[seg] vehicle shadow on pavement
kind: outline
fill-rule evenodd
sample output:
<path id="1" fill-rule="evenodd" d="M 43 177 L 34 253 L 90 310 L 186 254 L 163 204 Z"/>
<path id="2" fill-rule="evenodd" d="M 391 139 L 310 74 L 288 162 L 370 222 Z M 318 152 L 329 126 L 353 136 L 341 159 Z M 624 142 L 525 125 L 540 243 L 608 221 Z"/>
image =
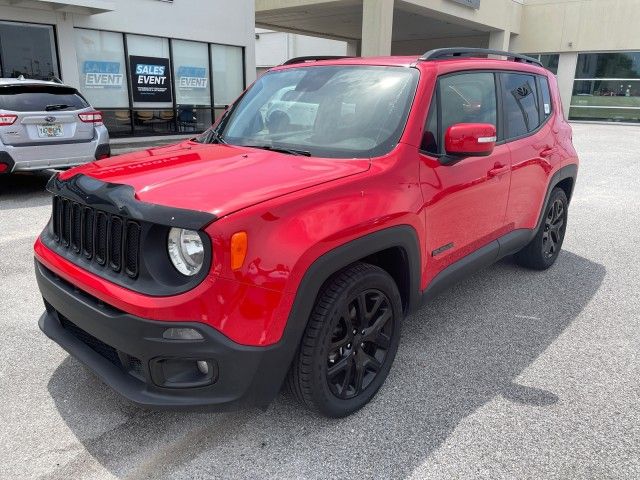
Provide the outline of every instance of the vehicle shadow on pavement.
<path id="1" fill-rule="evenodd" d="M 606 274 L 604 266 L 564 250 L 553 268 L 545 272 L 534 272 L 518 267 L 509 258 L 475 275 L 436 298 L 405 321 L 400 348 L 388 380 L 371 404 L 350 417 L 339 420 L 321 418 L 301 407 L 283 393 L 266 412 L 255 410 L 216 414 L 147 411 L 128 404 L 80 366 L 77 361 L 67 358 L 55 371 L 47 386 L 60 414 L 84 448 L 70 448 L 68 461 L 53 470 L 52 478 L 75 478 L 98 476 L 103 469 L 116 476 L 131 478 L 189 478 L 203 475 L 209 478 L 327 478 L 348 475 L 354 477 L 403 478 L 424 464 L 462 422 L 482 406 L 495 399 L 535 408 L 551 408 L 563 398 L 541 385 L 522 385 L 517 378 L 538 359 L 547 373 L 562 366 L 544 363 L 544 352 L 578 316 L 598 290 Z"/>
<path id="2" fill-rule="evenodd" d="M 30 173 L 19 173 L 7 175 L 0 175 L 0 211 L 4 210 L 42 206 L 49 203 L 51 196 L 46 190 L 46 186 L 48 181 L 55 171 L 51 170 L 46 170 Z"/>

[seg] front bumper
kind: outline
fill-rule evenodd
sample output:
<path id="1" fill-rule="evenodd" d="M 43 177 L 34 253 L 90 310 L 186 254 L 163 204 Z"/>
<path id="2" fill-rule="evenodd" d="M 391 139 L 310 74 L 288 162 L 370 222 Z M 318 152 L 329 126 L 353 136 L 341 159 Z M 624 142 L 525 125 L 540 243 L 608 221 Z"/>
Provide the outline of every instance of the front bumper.
<path id="1" fill-rule="evenodd" d="M 266 407 L 279 391 L 293 353 L 284 343 L 265 347 L 243 346 L 232 341 L 210 326 L 197 322 L 167 322 L 143 319 L 113 308 L 68 283 L 36 261 L 36 277 L 47 309 L 38 322 L 42 331 L 99 376 L 102 380 L 129 400 L 142 406 L 156 408 L 189 408 L 208 407 L 219 410 L 248 406 Z M 175 388 L 163 385 L 162 363 L 167 362 L 195 365 L 196 360 L 206 360 L 213 370 L 209 383 L 203 386 Z M 204 337 L 200 340 L 166 340 L 162 335 L 167 328 L 194 328 Z"/>

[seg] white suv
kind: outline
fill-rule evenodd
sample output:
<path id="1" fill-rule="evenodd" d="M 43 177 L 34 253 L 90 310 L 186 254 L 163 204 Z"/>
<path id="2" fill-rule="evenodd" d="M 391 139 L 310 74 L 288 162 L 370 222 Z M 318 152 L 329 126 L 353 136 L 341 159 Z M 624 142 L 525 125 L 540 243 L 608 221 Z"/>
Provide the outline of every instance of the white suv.
<path id="1" fill-rule="evenodd" d="M 15 172 L 69 167 L 108 157 L 110 153 L 108 132 L 102 121 L 102 114 L 91 107 L 84 97 L 74 88 L 56 82 L 21 79 L 0 79 L 0 174 Z"/>

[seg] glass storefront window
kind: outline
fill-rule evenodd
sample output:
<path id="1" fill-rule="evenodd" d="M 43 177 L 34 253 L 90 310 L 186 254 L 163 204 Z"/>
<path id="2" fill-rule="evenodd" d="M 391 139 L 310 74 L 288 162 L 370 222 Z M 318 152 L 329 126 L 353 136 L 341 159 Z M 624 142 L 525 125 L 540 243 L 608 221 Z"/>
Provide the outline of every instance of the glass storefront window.
<path id="1" fill-rule="evenodd" d="M 209 58 L 207 44 L 195 42 L 178 40 L 172 40 L 173 65 L 174 69 L 176 103 L 179 105 L 202 106 L 211 106 L 209 75 Z"/>
<path id="2" fill-rule="evenodd" d="M 579 54 L 576 70 L 576 79 L 615 78 L 640 78 L 640 52 L 621 52 L 617 53 L 605 53 Z"/>
<path id="3" fill-rule="evenodd" d="M 132 34 L 76 28 L 74 34 L 79 74 L 80 90 L 93 106 L 102 110 L 105 124 L 113 137 L 199 133 L 210 127 L 214 119 L 221 115 L 225 107 L 239 96 L 244 88 L 244 48 L 237 47 Z"/>
<path id="4" fill-rule="evenodd" d="M 224 106 L 230 104 L 241 94 L 244 89 L 244 80 L 243 49 L 239 47 L 220 45 L 211 45 L 214 98 L 215 106 Z"/>
<path id="5" fill-rule="evenodd" d="M 49 80 L 53 77 L 60 77 L 55 46 L 54 30 L 52 26 L 0 21 L 0 77 L 16 78 L 21 75 L 27 78 Z"/>
<path id="6" fill-rule="evenodd" d="M 140 109 L 133 111 L 133 118 L 135 131 L 137 135 L 146 135 L 171 134 L 176 132 L 176 121 L 174 109 Z"/>
<path id="7" fill-rule="evenodd" d="M 81 29 L 75 29 L 75 43 L 80 81 L 80 90 L 93 106 L 97 108 L 125 108 L 129 107 L 128 90 L 128 80 L 126 76 L 125 58 L 122 34 L 118 33 Z"/>
<path id="8" fill-rule="evenodd" d="M 640 123 L 640 52 L 621 52 L 611 53 L 579 54 L 578 59 L 569 115 L 570 120 L 609 121 Z"/>

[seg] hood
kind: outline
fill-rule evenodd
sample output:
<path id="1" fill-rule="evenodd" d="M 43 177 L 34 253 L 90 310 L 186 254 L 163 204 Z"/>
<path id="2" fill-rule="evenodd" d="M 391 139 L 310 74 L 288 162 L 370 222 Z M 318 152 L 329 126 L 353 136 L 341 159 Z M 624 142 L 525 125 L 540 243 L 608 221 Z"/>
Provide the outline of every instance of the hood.
<path id="1" fill-rule="evenodd" d="M 220 217 L 249 206 L 280 196 L 344 177 L 367 171 L 370 165 L 369 159 L 329 159 L 290 155 L 271 151 L 222 144 L 200 144 L 189 140 L 175 145 L 153 148 L 93 162 L 63 173 L 59 178 L 64 179 L 80 173 L 106 182 L 129 185 L 134 188 L 137 199 L 144 202 L 211 213 Z"/>

